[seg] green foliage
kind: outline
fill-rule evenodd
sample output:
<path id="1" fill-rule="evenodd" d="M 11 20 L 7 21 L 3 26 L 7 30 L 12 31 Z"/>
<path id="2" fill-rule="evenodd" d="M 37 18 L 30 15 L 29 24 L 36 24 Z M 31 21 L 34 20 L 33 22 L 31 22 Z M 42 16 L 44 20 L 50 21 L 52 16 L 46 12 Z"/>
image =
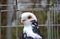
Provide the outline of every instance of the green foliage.
<path id="1" fill-rule="evenodd" d="M 40 24 L 44 24 L 47 18 L 47 12 L 39 11 L 33 13 L 36 15 L 36 16 L 38 20 L 39 25 Z"/>
<path id="2" fill-rule="evenodd" d="M 16 28 L 12 28 L 12 39 L 16 39 Z"/>

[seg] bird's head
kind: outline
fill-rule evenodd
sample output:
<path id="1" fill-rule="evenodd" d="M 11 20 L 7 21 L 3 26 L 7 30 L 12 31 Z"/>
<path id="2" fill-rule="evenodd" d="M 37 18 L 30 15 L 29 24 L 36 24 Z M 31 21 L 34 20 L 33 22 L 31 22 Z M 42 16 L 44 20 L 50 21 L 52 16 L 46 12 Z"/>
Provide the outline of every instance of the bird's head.
<path id="1" fill-rule="evenodd" d="M 37 21 L 37 19 L 35 15 L 33 13 L 29 12 L 24 12 L 26 13 L 22 13 L 21 16 L 21 23 L 28 25 L 31 24 L 32 19 L 33 20 Z"/>

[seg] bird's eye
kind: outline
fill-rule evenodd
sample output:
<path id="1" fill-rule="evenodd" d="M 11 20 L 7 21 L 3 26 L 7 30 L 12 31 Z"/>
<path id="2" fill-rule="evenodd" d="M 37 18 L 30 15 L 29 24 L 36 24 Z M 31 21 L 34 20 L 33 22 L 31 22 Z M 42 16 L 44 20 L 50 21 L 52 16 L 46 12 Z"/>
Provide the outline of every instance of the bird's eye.
<path id="1" fill-rule="evenodd" d="M 28 16 L 28 19 L 31 19 L 32 17 L 33 16 Z"/>

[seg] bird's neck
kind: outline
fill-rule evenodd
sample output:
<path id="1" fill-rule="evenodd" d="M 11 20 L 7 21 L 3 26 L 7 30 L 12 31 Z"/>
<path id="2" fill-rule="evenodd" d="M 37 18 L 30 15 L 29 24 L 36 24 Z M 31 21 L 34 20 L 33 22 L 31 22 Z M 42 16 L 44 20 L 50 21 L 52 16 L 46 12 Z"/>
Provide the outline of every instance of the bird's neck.
<path id="1" fill-rule="evenodd" d="M 27 32 L 32 32 L 32 26 L 24 26 L 23 31 L 24 32 L 29 33 Z"/>
<path id="2" fill-rule="evenodd" d="M 32 26 L 30 25 L 24 25 L 24 28 L 32 28 Z"/>
<path id="3" fill-rule="evenodd" d="M 26 27 L 30 27 L 32 23 L 30 22 L 25 22 L 24 24 L 24 28 L 26 25 Z"/>

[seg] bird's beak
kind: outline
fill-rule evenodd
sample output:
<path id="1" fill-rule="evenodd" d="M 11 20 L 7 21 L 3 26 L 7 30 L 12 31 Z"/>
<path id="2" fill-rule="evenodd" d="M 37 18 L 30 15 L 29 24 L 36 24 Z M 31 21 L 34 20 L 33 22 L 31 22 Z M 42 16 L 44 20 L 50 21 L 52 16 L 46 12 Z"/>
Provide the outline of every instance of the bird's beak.
<path id="1" fill-rule="evenodd" d="M 24 23 L 25 21 L 26 20 L 21 20 L 21 23 Z"/>

